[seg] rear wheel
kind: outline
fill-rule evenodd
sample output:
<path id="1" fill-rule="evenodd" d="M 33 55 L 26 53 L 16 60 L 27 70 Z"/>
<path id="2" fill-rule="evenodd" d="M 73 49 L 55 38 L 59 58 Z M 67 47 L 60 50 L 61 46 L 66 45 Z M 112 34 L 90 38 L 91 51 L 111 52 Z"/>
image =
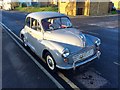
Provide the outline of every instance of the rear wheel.
<path id="1" fill-rule="evenodd" d="M 27 42 L 26 38 L 22 35 L 22 38 L 23 44 L 26 48 L 28 46 L 27 43 Z"/>
<path id="2" fill-rule="evenodd" d="M 48 51 L 45 55 L 46 62 L 50 70 L 55 71 L 56 71 L 56 64 L 53 57 L 52 56 Z"/>

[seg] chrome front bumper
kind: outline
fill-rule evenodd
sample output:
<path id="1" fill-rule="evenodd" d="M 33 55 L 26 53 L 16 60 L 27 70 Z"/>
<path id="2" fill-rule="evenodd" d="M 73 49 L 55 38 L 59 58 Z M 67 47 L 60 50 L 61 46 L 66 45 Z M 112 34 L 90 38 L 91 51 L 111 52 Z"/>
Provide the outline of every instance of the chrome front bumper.
<path id="1" fill-rule="evenodd" d="M 67 65 L 58 66 L 57 64 L 56 67 L 61 69 L 74 69 L 75 70 L 75 68 L 84 64 L 87 63 L 95 59 L 95 58 L 99 58 L 101 54 L 101 52 L 100 51 L 97 51 L 97 53 L 93 56 L 79 63 L 77 63 L 78 61 L 74 62 L 73 65 L 67 64 Z M 77 64 L 76 64 L 77 63 Z"/>

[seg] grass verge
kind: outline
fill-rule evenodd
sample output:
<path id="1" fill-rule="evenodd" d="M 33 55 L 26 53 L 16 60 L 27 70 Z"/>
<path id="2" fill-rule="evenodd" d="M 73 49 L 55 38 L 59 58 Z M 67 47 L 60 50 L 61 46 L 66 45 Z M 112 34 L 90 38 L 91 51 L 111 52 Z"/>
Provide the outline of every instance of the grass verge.
<path id="1" fill-rule="evenodd" d="M 25 12 L 34 12 L 47 11 L 53 11 L 58 12 L 58 7 L 55 7 L 50 6 L 46 7 L 16 7 L 15 10 Z"/>

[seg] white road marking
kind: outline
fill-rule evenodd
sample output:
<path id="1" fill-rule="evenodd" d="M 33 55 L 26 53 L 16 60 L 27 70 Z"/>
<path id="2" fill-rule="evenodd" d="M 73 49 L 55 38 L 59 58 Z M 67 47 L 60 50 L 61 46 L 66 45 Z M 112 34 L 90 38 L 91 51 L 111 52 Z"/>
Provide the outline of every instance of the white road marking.
<path id="1" fill-rule="evenodd" d="M 118 16 L 118 14 L 114 14 L 116 15 L 108 15 L 96 16 L 88 16 L 93 18 L 96 17 L 109 17 L 114 16 Z"/>
<path id="2" fill-rule="evenodd" d="M 11 30 L 2 23 L 0 21 L 0 24 L 4 26 L 4 28 L 8 29 L 9 31 L 8 33 L 7 29 L 6 31 L 10 37 L 14 40 L 23 51 L 33 60 L 35 64 L 37 64 L 38 67 L 51 79 L 59 89 L 64 90 L 66 89 L 52 76 L 40 63 L 36 60 L 35 59 L 22 45 L 9 33 L 10 32 L 18 39 L 21 41 L 22 41 L 18 36 L 14 34 Z"/>
<path id="3" fill-rule="evenodd" d="M 70 17 L 73 18 L 94 18 L 107 17 L 118 16 L 120 15 L 117 14 L 113 15 L 108 15 L 96 16 L 80 16 Z"/>
<path id="4" fill-rule="evenodd" d="M 116 62 L 112 62 L 115 64 L 120 66 L 120 63 Z"/>
<path id="5" fill-rule="evenodd" d="M 89 25 L 102 27 L 113 29 L 118 27 L 118 21 L 113 21 L 109 22 L 102 22 L 87 24 Z"/>
<path id="6" fill-rule="evenodd" d="M 63 73 L 58 72 L 58 75 L 68 84 L 75 90 L 80 90 L 80 88 L 75 85 L 75 84 L 62 74 Z"/>

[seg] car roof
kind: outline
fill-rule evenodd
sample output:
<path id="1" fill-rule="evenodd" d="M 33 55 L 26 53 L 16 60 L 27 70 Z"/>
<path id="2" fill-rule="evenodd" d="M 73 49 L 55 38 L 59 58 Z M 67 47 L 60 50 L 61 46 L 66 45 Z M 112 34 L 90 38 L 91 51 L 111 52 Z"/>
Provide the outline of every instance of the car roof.
<path id="1" fill-rule="evenodd" d="M 66 15 L 56 12 L 49 12 L 43 11 L 45 12 L 36 12 L 28 14 L 27 17 L 29 17 L 39 20 L 45 19 L 45 18 L 58 17 L 66 16 Z"/>

